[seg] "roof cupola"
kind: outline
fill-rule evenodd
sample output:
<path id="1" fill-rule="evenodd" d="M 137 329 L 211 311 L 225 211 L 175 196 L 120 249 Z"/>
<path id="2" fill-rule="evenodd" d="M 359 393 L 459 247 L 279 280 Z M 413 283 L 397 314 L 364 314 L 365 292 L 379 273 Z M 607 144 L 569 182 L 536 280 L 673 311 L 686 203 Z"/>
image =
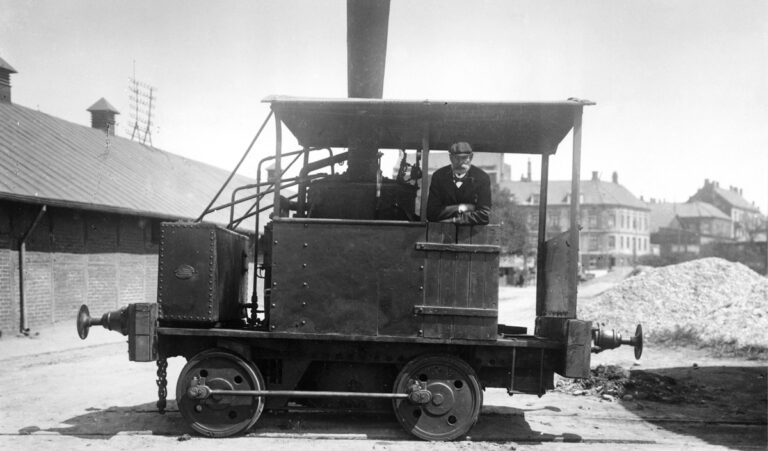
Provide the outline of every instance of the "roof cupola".
<path id="1" fill-rule="evenodd" d="M 17 72 L 13 67 L 0 57 L 0 103 L 11 103 L 11 95 L 10 74 Z"/>
<path id="2" fill-rule="evenodd" d="M 92 124 L 92 128 L 100 129 L 111 135 L 115 135 L 115 115 L 120 114 L 118 110 L 109 103 L 106 99 L 103 97 L 86 110 L 91 113 Z"/>

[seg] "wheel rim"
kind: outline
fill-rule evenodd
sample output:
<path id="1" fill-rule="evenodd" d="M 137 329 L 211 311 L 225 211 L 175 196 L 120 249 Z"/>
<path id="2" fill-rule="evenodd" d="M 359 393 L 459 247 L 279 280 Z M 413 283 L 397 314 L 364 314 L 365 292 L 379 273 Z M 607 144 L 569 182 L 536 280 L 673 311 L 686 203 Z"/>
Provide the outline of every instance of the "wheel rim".
<path id="1" fill-rule="evenodd" d="M 431 394 L 429 402 L 421 405 L 406 399 L 398 399 L 393 402 L 395 414 L 404 429 L 419 438 L 427 440 L 452 440 L 466 434 L 477 421 L 482 403 L 482 391 L 475 372 L 467 363 L 457 357 L 446 355 L 437 355 L 417 358 L 408 363 L 402 370 L 395 381 L 394 393 L 408 393 L 411 386 L 416 382 L 423 383 Z"/>
<path id="2" fill-rule="evenodd" d="M 205 378 L 206 385 L 213 389 L 222 390 L 264 390 L 265 384 L 259 369 L 231 352 L 217 350 L 203 351 L 191 359 L 181 371 L 176 388 L 176 397 L 180 413 L 192 429 L 204 435 L 212 437 L 225 437 L 235 435 L 248 429 L 255 424 L 264 409 L 263 397 L 235 396 L 211 396 L 205 400 L 192 399 L 186 394 L 193 377 Z"/>

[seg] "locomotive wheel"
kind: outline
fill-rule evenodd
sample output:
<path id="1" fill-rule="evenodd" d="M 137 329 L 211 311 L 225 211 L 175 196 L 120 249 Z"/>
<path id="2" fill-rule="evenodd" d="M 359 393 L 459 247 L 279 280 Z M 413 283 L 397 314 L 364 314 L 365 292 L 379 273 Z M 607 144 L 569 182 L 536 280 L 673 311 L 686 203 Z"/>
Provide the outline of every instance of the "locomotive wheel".
<path id="1" fill-rule="evenodd" d="M 255 424 L 264 409 L 264 401 L 262 397 L 214 395 L 202 400 L 190 398 L 187 393 L 192 378 L 204 378 L 206 385 L 212 389 L 223 390 L 265 390 L 265 382 L 258 368 L 232 353 L 227 351 L 214 349 L 202 352 L 190 359 L 181 372 L 176 386 L 176 397 L 179 410 L 183 417 L 192 429 L 203 435 L 211 437 L 227 437 L 243 432 Z"/>
<path id="2" fill-rule="evenodd" d="M 408 393 L 415 383 L 421 383 L 431 394 L 429 401 L 422 404 L 413 402 L 409 399 L 395 399 L 393 404 L 396 417 L 405 430 L 422 439 L 435 441 L 452 440 L 465 435 L 477 421 L 482 404 L 482 391 L 476 373 L 468 364 L 458 357 L 447 355 L 432 355 L 413 359 L 401 370 L 395 382 L 394 393 Z"/>

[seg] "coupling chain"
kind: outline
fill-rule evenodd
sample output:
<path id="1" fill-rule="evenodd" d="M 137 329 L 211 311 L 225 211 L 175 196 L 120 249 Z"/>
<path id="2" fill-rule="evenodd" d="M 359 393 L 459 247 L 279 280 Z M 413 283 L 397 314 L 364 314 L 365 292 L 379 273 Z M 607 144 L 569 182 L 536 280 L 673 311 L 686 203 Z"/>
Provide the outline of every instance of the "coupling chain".
<path id="1" fill-rule="evenodd" d="M 167 365 L 167 359 L 163 358 L 159 358 L 157 361 L 157 376 L 158 396 L 157 407 L 160 414 L 164 414 L 166 409 L 167 387 L 167 371 L 166 373 Z"/>

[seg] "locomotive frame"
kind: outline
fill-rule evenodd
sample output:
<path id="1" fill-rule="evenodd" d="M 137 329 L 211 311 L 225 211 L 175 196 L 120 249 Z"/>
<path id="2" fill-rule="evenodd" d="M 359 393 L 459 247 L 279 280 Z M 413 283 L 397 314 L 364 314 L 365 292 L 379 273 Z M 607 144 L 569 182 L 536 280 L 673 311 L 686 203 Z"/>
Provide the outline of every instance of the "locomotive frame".
<path id="1" fill-rule="evenodd" d="M 78 315 L 77 330 L 84 339 L 91 324 L 128 334 L 130 360 L 157 361 L 161 389 L 158 408 L 165 410 L 165 359 L 181 355 L 188 360 L 176 383 L 176 398 L 181 414 L 192 429 L 206 436 L 223 437 L 245 432 L 256 423 L 263 410 L 305 405 L 323 408 L 374 409 L 391 405 L 403 429 L 424 440 L 453 440 L 466 434 L 478 419 L 485 387 L 504 387 L 508 393 L 542 395 L 553 386 L 555 372 L 566 377 L 587 377 L 591 353 L 627 344 L 634 346 L 637 359 L 642 351 L 642 329 L 627 339 L 577 318 L 579 180 L 583 107 L 594 103 L 575 99 L 559 102 L 454 102 L 268 97 L 271 111 L 253 142 L 273 115 L 276 135 L 275 155 L 260 161 L 257 184 L 237 188 L 228 202 L 214 205 L 229 180 L 195 223 L 163 223 L 161 235 L 157 304 L 133 304 L 94 320 L 83 305 Z M 382 179 L 378 173 L 378 149 L 410 149 L 428 168 L 431 150 L 445 150 L 455 141 L 469 141 L 477 152 L 533 154 L 541 157 L 535 331 L 498 323 L 499 228 L 495 225 L 470 226 L 425 222 L 429 175 L 413 163 L 410 181 Z M 545 232 L 549 159 L 571 130 L 573 138 L 570 230 L 547 241 Z M 244 220 L 255 216 L 258 237 L 258 213 L 273 209 L 272 218 L 253 245 L 238 230 Z M 265 283 L 260 304 L 256 282 L 252 299 L 247 300 L 249 255 Z M 231 221 L 225 228 L 202 221 L 208 213 L 229 208 Z M 292 132 L 303 149 L 283 153 L 283 126 Z M 262 183 L 259 177 L 265 161 L 275 161 L 275 178 Z M 288 169 L 302 157 L 304 162 L 298 176 L 287 177 Z M 335 174 L 334 165 L 345 160 L 350 166 L 346 174 Z M 327 158 L 309 162 L 316 151 L 331 153 Z M 332 168 L 331 174 L 317 174 L 322 168 Z"/>

